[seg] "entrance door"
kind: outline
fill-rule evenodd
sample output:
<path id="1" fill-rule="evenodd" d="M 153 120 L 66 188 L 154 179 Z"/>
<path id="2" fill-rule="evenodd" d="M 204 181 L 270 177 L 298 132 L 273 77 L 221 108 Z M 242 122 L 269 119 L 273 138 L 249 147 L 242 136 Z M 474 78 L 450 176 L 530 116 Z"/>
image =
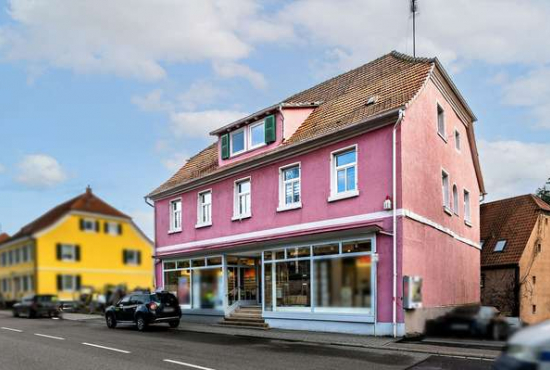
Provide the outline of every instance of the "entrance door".
<path id="1" fill-rule="evenodd" d="M 258 263 L 257 259 L 245 258 L 238 258 L 231 257 L 229 260 L 230 262 L 227 268 L 227 285 L 228 305 L 231 306 L 238 302 L 245 304 L 255 304 L 260 303 L 261 296 L 259 288 L 260 286 L 260 276 Z M 235 265 L 230 264 L 234 261 Z"/>

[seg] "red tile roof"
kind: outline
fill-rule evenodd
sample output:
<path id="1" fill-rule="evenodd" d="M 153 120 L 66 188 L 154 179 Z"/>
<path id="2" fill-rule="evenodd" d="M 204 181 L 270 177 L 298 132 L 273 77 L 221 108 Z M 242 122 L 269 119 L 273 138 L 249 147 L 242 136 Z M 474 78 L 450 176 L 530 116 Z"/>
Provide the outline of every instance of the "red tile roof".
<path id="1" fill-rule="evenodd" d="M 88 187 L 84 193 L 76 197 L 53 208 L 44 214 L 22 228 L 8 240 L 14 240 L 23 237 L 27 237 L 53 224 L 70 211 L 78 211 L 122 218 L 130 219 L 130 217 L 114 208 L 92 193 L 91 189 Z M 6 242 L 7 240 L 2 241 Z"/>
<path id="2" fill-rule="evenodd" d="M 529 194 L 521 196 L 510 198 L 488 203 L 481 205 L 480 213 L 481 215 L 481 230 L 480 239 L 484 242 L 481 254 L 481 266 L 493 266 L 515 264 L 519 263 L 521 257 L 535 226 L 537 219 L 541 213 L 550 213 L 550 205 L 534 195 Z M 502 252 L 495 252 L 494 249 L 499 240 L 506 240 L 506 246 Z"/>
<path id="3" fill-rule="evenodd" d="M 437 63 L 437 59 L 415 58 L 394 51 L 360 67 L 335 77 L 285 99 L 281 104 L 309 104 L 314 101 L 318 105 L 315 109 L 296 131 L 280 148 L 288 145 L 301 143 L 336 132 L 346 127 L 363 122 L 370 118 L 405 106 L 420 90 Z M 191 159 L 172 177 L 148 195 L 154 196 L 191 181 L 220 170 L 218 163 L 218 148 L 216 144 L 212 144 Z M 367 105 L 367 101 L 374 96 L 378 97 L 375 103 Z M 228 169 L 231 165 L 222 167 Z"/>
<path id="4" fill-rule="evenodd" d="M 0 243 L 1 243 L 9 239 L 11 237 L 6 233 L 1 233 L 0 236 Z"/>

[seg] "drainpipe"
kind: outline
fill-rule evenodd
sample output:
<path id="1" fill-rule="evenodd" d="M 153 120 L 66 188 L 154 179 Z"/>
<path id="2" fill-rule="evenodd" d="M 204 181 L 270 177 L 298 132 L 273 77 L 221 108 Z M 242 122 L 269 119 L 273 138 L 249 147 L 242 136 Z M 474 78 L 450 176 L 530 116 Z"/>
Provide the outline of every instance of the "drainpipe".
<path id="1" fill-rule="evenodd" d="M 399 116 L 394 126 L 392 134 L 392 177 L 393 221 L 392 255 L 393 271 L 393 279 L 392 286 L 393 292 L 392 299 L 393 297 L 392 308 L 392 319 L 393 335 L 395 339 L 397 336 L 397 265 L 397 193 L 397 169 L 396 146 L 396 142 L 397 130 L 405 115 L 404 110 L 400 109 L 399 112 Z"/>
<path id="2" fill-rule="evenodd" d="M 279 104 L 279 108 L 278 109 L 280 113 L 282 119 L 282 123 L 281 136 L 283 141 L 284 141 L 285 135 L 285 131 L 284 133 L 285 127 L 284 120 L 283 107 L 283 103 Z"/>
<path id="3" fill-rule="evenodd" d="M 156 291 L 158 286 L 156 268 L 156 261 L 157 259 L 155 255 L 156 253 L 156 235 L 153 242 L 154 243 L 153 258 L 153 282 L 154 290 Z M 144 200 L 146 204 L 153 208 L 154 208 L 154 204 L 149 202 L 149 198 L 146 196 L 144 196 Z M 156 223 L 156 219 L 155 217 L 155 221 Z"/>

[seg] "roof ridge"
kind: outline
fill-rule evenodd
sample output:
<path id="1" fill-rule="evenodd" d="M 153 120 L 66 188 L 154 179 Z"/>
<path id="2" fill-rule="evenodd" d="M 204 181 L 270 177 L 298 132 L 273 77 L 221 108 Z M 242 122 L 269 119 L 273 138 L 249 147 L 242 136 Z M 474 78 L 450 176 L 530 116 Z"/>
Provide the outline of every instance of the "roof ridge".
<path id="1" fill-rule="evenodd" d="M 530 197 L 534 195 L 530 193 L 526 193 L 526 194 L 517 195 L 495 200 L 485 203 L 480 204 L 480 206 L 485 206 L 498 203 L 501 202 L 508 201 L 516 199 Z"/>
<path id="2" fill-rule="evenodd" d="M 394 50 L 390 52 L 391 55 L 399 59 L 410 62 L 419 63 L 435 63 L 437 58 L 433 57 L 418 57 L 403 53 Z"/>
<path id="3" fill-rule="evenodd" d="M 540 197 L 534 194 L 528 194 L 530 195 L 532 200 L 539 208 L 544 210 L 546 211 L 550 211 L 550 204 L 549 204 Z"/>

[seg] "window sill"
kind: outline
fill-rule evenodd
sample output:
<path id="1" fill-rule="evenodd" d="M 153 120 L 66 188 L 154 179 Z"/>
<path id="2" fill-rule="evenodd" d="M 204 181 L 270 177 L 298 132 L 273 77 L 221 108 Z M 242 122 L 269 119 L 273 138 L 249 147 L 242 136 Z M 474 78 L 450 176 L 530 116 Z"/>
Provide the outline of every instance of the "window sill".
<path id="1" fill-rule="evenodd" d="M 174 230 L 170 230 L 169 229 L 168 234 L 173 234 L 182 232 L 182 229 L 176 229 Z"/>
<path id="2" fill-rule="evenodd" d="M 357 190 L 353 190 L 355 191 L 349 191 L 344 193 L 334 194 L 330 196 L 329 197 L 327 200 L 328 202 L 332 202 L 341 200 L 355 197 L 359 196 L 359 191 Z"/>
<path id="3" fill-rule="evenodd" d="M 235 215 L 230 219 L 233 221 L 239 221 L 250 218 L 253 216 L 250 214 L 246 214 L 248 215 Z"/>
<path id="4" fill-rule="evenodd" d="M 266 146 L 268 145 L 267 143 L 263 143 L 243 150 L 235 153 L 231 153 L 229 158 L 228 159 L 238 158 L 238 157 L 250 152 L 251 152 Z"/>
<path id="5" fill-rule="evenodd" d="M 465 225 L 469 227 L 473 227 L 472 223 L 471 222 L 471 221 L 465 219 L 464 221 Z"/>
<path id="6" fill-rule="evenodd" d="M 448 207 L 447 206 L 443 206 L 443 208 L 444 212 L 448 214 L 450 216 L 454 215 L 453 214 L 452 210 Z"/>
<path id="7" fill-rule="evenodd" d="M 283 212 L 302 208 L 302 203 L 300 202 L 284 206 L 280 206 L 277 208 L 277 212 Z"/>
<path id="8" fill-rule="evenodd" d="M 195 227 L 197 229 L 208 227 L 213 225 L 212 224 L 211 222 L 209 223 L 204 223 L 196 224 Z"/>
<path id="9" fill-rule="evenodd" d="M 441 133 L 439 131 L 437 132 L 441 139 L 446 143 L 448 143 L 448 141 L 446 137 Z"/>

